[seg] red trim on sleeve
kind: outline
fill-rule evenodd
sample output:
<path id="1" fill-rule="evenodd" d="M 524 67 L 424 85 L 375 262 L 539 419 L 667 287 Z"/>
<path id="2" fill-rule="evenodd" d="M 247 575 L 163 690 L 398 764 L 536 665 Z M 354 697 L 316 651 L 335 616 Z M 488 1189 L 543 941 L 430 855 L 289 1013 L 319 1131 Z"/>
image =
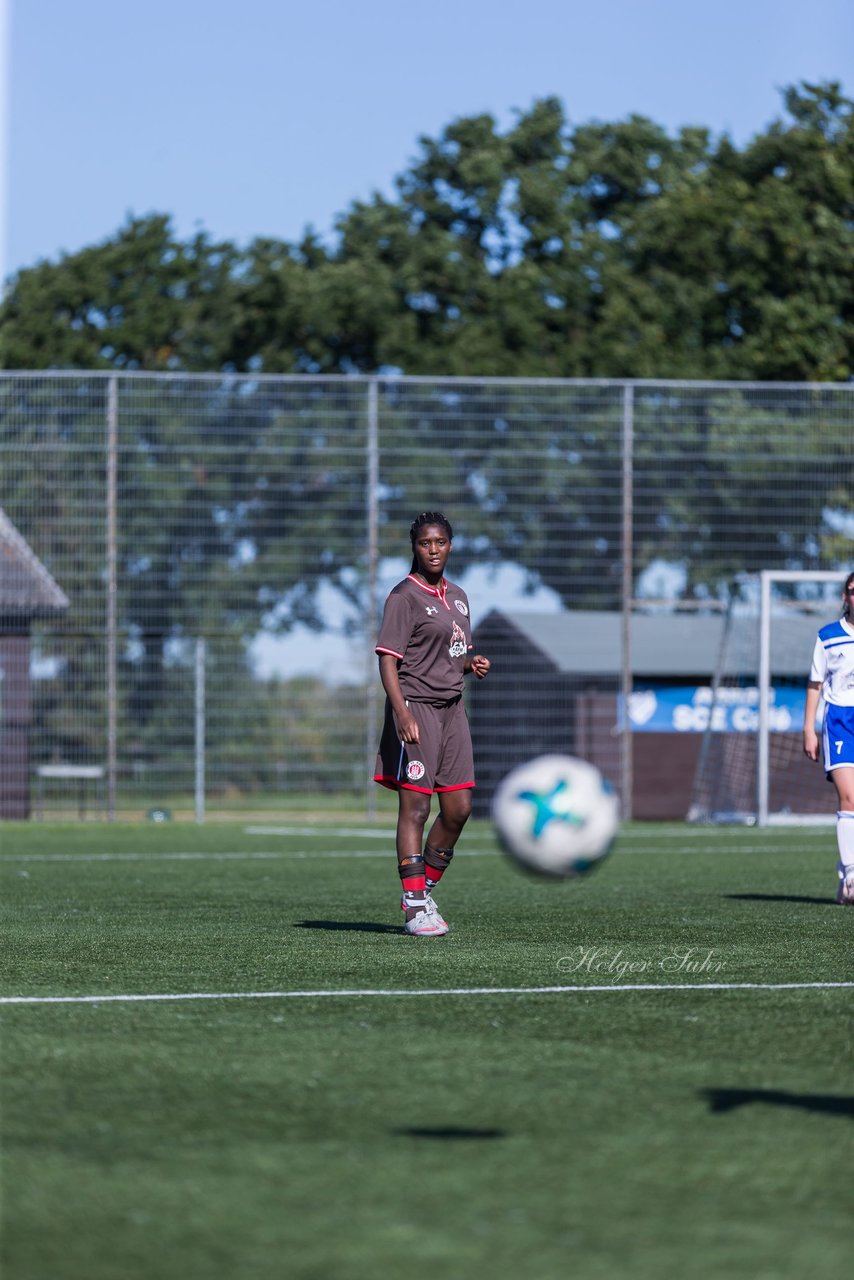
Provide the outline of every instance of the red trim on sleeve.
<path id="1" fill-rule="evenodd" d="M 388 648 L 376 646 L 375 651 L 378 654 L 387 654 L 395 657 L 399 660 L 403 659 L 404 655 Z"/>

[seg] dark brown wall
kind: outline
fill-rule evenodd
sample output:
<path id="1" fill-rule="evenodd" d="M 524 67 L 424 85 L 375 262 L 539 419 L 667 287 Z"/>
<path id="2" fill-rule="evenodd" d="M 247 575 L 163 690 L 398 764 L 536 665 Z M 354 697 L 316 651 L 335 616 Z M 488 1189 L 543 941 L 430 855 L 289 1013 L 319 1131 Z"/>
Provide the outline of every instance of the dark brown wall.
<path id="1" fill-rule="evenodd" d="M 30 673 L 30 638 L 28 632 L 20 630 L 15 634 L 0 634 L 0 741 L 0 818 L 13 819 L 27 819 L 30 815 L 30 773 L 29 746 L 32 712 Z"/>

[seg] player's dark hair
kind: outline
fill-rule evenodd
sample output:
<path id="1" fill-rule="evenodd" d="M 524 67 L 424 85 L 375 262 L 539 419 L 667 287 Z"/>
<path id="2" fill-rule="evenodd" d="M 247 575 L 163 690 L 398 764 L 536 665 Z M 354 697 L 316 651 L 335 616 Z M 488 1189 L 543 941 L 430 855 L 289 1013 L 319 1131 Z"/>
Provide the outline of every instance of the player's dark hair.
<path id="1" fill-rule="evenodd" d="M 434 512 L 424 511 L 417 516 L 410 527 L 410 541 L 414 553 L 415 545 L 419 531 L 428 525 L 438 525 L 444 529 L 449 541 L 453 541 L 453 532 L 451 524 L 441 512 Z M 412 570 L 416 568 L 416 561 L 413 555 Z"/>
<path id="2" fill-rule="evenodd" d="M 842 617 L 846 619 L 850 619 L 851 613 L 851 596 L 847 593 L 854 588 L 854 571 L 851 571 L 845 581 L 843 591 L 844 602 L 843 604 Z"/>

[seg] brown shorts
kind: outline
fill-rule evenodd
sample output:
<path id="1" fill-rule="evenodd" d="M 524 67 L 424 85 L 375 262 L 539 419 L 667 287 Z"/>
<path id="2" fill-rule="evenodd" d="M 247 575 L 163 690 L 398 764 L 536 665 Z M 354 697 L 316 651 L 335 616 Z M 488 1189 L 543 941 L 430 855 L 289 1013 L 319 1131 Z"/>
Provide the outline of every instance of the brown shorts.
<path id="1" fill-rule="evenodd" d="M 470 729 L 463 701 L 461 696 L 442 706 L 416 702 L 408 704 L 419 725 L 420 739 L 419 744 L 403 744 L 399 738 L 390 704 L 386 700 L 385 719 L 375 767 L 374 781 L 392 789 L 407 789 L 429 794 L 474 787 L 474 768 Z"/>

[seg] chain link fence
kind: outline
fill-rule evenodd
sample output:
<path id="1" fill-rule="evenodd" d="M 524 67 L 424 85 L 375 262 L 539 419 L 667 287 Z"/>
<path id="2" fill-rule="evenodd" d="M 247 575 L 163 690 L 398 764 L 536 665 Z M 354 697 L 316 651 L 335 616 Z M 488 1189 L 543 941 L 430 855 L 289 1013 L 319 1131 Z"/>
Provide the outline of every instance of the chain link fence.
<path id="1" fill-rule="evenodd" d="M 752 574 L 767 567 L 848 570 L 854 559 L 854 390 L 852 386 L 364 377 L 10 373 L 0 376 L 0 552 L 0 813 L 7 818 L 75 814 L 135 817 L 156 810 L 199 817 L 233 808 L 266 814 L 306 800 L 320 808 L 347 803 L 373 813 L 372 767 L 382 703 L 372 647 L 386 592 L 409 569 L 409 523 L 421 509 L 444 510 L 456 530 L 449 572 L 470 593 L 477 642 L 494 660 L 491 678 L 468 695 L 479 770 L 479 812 L 502 770 L 520 756 L 555 747 L 595 757 L 622 792 L 625 811 L 645 816 L 684 816 L 690 804 L 691 779 L 657 812 L 653 792 L 667 793 L 668 728 L 655 743 L 621 713 L 638 689 L 700 687 L 715 677 L 702 639 Z M 634 632 L 640 617 L 656 619 L 659 639 L 639 651 Z"/>

